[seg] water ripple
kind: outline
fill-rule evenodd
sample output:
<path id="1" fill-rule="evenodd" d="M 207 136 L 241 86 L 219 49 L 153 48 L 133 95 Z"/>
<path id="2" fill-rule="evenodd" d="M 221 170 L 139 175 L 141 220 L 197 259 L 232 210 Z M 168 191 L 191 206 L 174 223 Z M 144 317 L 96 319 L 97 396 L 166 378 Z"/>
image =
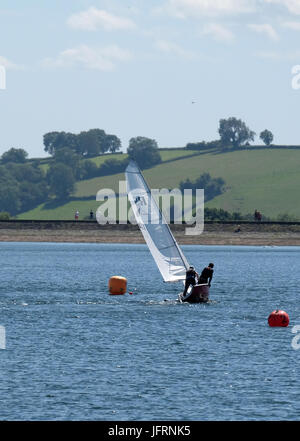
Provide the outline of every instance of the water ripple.
<path id="1" fill-rule="evenodd" d="M 300 323 L 299 288 L 299 247 L 212 247 L 190 246 L 183 247 L 185 255 L 199 268 L 214 260 L 216 270 L 211 292 L 211 303 L 203 305 L 179 304 L 176 297 L 183 286 L 163 284 L 147 248 L 143 245 L 53 244 L 1 244 L 2 257 L 0 295 L 1 324 L 6 330 L 6 350 L 0 351 L 2 366 L 0 377 L 0 393 L 5 399 L 0 418 L 14 420 L 283 420 L 298 420 L 300 409 L 298 387 L 298 365 L 300 352 L 293 350 L 291 327 Z M 134 294 L 114 297 L 107 294 L 108 277 L 115 274 L 127 277 L 129 289 Z M 271 329 L 267 323 L 268 314 L 276 308 L 284 309 L 290 314 L 290 327 Z M 286 268 L 292 269 L 286 278 Z"/>

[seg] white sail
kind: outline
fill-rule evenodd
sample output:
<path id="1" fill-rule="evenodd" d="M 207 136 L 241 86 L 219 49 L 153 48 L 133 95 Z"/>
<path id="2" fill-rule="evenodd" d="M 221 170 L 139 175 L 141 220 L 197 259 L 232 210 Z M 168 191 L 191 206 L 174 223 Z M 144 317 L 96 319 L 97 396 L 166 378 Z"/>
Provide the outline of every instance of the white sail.
<path id="1" fill-rule="evenodd" d="M 150 190 L 138 166 L 134 161 L 131 160 L 125 171 L 128 197 L 136 220 L 152 255 L 165 282 L 174 282 L 185 279 L 187 270 L 189 265 L 186 259 L 178 245 L 168 225 L 155 200 L 151 194 Z"/>

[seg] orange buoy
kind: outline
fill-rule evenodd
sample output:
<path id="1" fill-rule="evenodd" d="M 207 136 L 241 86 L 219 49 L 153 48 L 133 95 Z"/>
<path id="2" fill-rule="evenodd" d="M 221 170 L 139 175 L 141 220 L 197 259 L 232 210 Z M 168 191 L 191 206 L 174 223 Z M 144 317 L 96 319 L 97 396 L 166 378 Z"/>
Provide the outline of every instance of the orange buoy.
<path id="1" fill-rule="evenodd" d="M 126 293 L 127 287 L 127 279 L 123 277 L 119 276 L 113 276 L 109 279 L 109 283 L 108 286 L 110 295 L 122 295 Z"/>
<path id="2" fill-rule="evenodd" d="M 275 310 L 270 314 L 268 318 L 268 322 L 269 326 L 274 327 L 287 327 L 289 324 L 289 317 L 287 313 L 285 311 L 281 310 Z"/>

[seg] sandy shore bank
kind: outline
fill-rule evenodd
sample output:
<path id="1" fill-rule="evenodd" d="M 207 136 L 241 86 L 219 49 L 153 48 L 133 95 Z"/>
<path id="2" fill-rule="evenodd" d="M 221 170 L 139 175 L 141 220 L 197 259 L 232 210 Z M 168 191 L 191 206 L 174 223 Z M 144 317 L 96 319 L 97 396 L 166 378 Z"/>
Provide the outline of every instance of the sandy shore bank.
<path id="1" fill-rule="evenodd" d="M 129 225 L 109 225 L 101 226 L 94 222 L 80 223 L 82 222 L 23 222 L 0 222 L 0 242 L 63 242 L 86 243 L 145 243 L 142 235 L 137 226 Z M 300 225 L 296 224 L 263 224 L 247 223 L 239 225 L 241 231 L 237 232 L 238 226 L 235 224 L 217 223 L 206 223 L 203 234 L 193 235 L 186 235 L 186 226 L 180 225 L 172 225 L 171 228 L 175 237 L 179 244 L 226 245 L 254 245 L 277 246 L 300 246 Z M 187 228 L 191 232 L 191 226 Z"/>

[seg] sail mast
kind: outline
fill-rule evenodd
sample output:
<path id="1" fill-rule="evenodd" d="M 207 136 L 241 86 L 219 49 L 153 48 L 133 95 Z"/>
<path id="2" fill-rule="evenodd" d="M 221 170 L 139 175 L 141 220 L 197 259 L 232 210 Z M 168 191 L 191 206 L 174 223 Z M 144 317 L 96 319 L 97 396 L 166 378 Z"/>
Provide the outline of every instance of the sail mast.
<path id="1" fill-rule="evenodd" d="M 136 163 L 137 170 L 138 169 L 142 179 L 143 179 L 145 187 L 146 187 L 148 193 L 152 198 L 153 203 L 156 207 L 158 212 L 159 212 L 161 224 L 162 222 L 166 227 L 166 229 L 170 237 L 182 258 L 183 262 L 187 270 L 189 267 L 189 265 L 177 242 L 174 236 L 171 231 L 169 226 L 167 223 L 165 218 L 156 201 L 154 197 L 152 197 L 151 192 L 149 188 L 148 184 L 143 175 L 140 169 Z"/>
<path id="2" fill-rule="evenodd" d="M 186 270 L 189 265 L 184 255 L 176 241 L 161 211 L 152 195 L 148 185 L 138 166 L 134 161 L 130 161 L 125 173 L 126 174 L 127 190 L 128 196 L 137 222 L 152 255 L 163 277 L 164 281 L 168 282 L 181 280 L 185 279 Z M 152 217 L 156 220 L 152 223 Z"/>

